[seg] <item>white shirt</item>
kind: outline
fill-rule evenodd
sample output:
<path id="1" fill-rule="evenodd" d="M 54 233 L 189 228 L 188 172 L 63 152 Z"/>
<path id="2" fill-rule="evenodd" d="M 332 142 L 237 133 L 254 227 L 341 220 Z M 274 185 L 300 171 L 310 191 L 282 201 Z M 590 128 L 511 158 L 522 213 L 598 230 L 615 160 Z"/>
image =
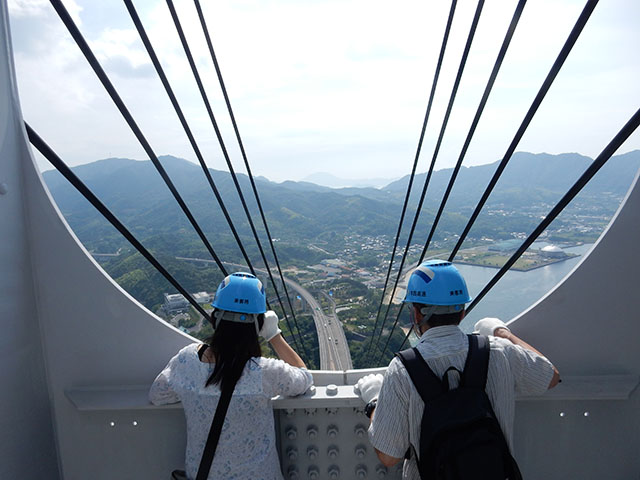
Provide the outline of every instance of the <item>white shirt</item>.
<path id="1" fill-rule="evenodd" d="M 545 358 L 501 338 L 490 336 L 490 356 L 486 391 L 510 448 L 512 443 L 516 393 L 524 395 L 540 395 L 546 391 L 554 373 L 552 364 Z M 419 452 L 420 428 L 424 404 L 401 361 L 394 357 L 386 371 L 374 416 L 368 432 L 371 443 L 378 450 L 393 457 L 402 458 L 411 444 Z M 468 351 L 468 337 L 456 326 L 431 327 L 421 337 L 416 347 L 434 373 L 441 378 L 450 366 L 463 370 Z M 403 468 L 403 478 L 420 479 L 414 454 L 409 461 L 405 461 Z M 450 375 L 451 388 L 456 387 L 459 380 L 456 375 Z"/>
<path id="2" fill-rule="evenodd" d="M 312 375 L 305 369 L 293 367 L 280 360 L 258 357 L 247 362 L 244 371 L 235 388 L 226 416 L 208 479 L 249 479 L 278 480 L 282 479 L 276 447 L 273 410 L 270 399 L 278 395 L 293 396 L 304 393 L 313 383 Z M 204 386 L 216 364 L 200 362 L 197 352 L 198 344 L 194 343 L 183 348 L 169 362 L 153 383 L 149 395 L 151 402 L 157 405 L 182 401 L 187 423 L 186 472 L 189 479 L 195 478 L 221 392 L 218 385 Z"/>

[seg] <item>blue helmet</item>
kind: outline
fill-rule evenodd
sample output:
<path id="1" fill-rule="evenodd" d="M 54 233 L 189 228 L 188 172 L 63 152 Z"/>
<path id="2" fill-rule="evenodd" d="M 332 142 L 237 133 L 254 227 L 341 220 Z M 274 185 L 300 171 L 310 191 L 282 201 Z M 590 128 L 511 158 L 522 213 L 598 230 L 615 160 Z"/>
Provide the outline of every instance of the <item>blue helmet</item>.
<path id="1" fill-rule="evenodd" d="M 418 266 L 412 273 L 408 282 L 406 294 L 403 302 L 439 306 L 460 306 L 456 310 L 460 309 L 467 303 L 471 301 L 465 281 L 457 269 L 451 262 L 439 260 L 429 260 Z"/>
<path id="2" fill-rule="evenodd" d="M 236 272 L 226 277 L 220 284 L 217 290 L 214 300 L 211 305 L 215 308 L 222 311 L 256 315 L 261 314 L 266 312 L 266 298 L 264 286 L 260 280 L 250 273 Z M 253 323 L 254 319 L 250 316 L 239 315 L 235 321 Z"/>

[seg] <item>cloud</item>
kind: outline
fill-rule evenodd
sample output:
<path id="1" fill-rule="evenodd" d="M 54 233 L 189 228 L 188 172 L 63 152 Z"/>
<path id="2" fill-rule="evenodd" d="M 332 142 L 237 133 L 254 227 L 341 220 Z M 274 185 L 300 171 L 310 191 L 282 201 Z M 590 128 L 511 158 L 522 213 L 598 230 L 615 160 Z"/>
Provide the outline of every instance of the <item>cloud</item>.
<path id="1" fill-rule="evenodd" d="M 45 0 L 9 0 L 8 4 L 10 16 L 11 15 L 18 18 L 21 17 L 40 16 L 44 14 L 49 5 L 49 1 Z"/>
<path id="2" fill-rule="evenodd" d="M 148 55 L 140 43 L 138 34 L 135 29 L 118 29 L 106 28 L 97 39 L 90 42 L 92 50 L 103 66 L 107 70 L 123 77 L 143 77 L 147 78 L 156 74 Z"/>
<path id="3" fill-rule="evenodd" d="M 17 18 L 26 17 L 45 17 L 51 6 L 49 0 L 9 0 L 8 3 L 10 15 Z M 80 14 L 83 9 L 73 0 L 63 0 L 64 6 L 76 24 L 80 26 L 81 22 Z"/>
<path id="4" fill-rule="evenodd" d="M 398 176 L 411 170 L 449 7 L 448 2 L 357 0 L 298 1 L 222 0 L 202 3 L 224 78 L 254 172 L 277 180 L 316 172 L 321 162 L 332 166 L 338 176 L 350 177 L 366 169 L 368 176 Z M 145 157 L 46 0 L 9 0 L 24 114 L 41 122 L 72 164 L 109 156 Z M 640 3 L 615 0 L 599 4 L 518 149 L 556 153 L 574 150 L 594 157 L 640 104 L 640 92 L 632 81 L 640 75 L 640 63 L 634 49 L 640 42 L 640 33 L 633 21 L 640 13 Z M 486 163 L 501 158 L 583 7 L 583 0 L 542 0 L 528 3 L 464 164 Z M 83 18 L 83 33 L 156 151 L 195 158 L 123 4 L 78 0 L 65 2 L 77 19 Z M 515 7 L 516 0 L 486 3 L 435 168 L 451 166 L 458 156 Z M 136 2 L 142 22 L 211 167 L 224 167 L 218 144 L 164 1 Z M 425 170 L 430 162 L 475 8 L 475 2 L 459 2 L 425 138 L 419 170 Z M 192 0 L 173 0 L 234 164 L 241 164 L 207 47 Z M 628 143 L 628 148 L 640 148 L 638 133 Z M 64 125 L 74 125 L 74 138 L 70 140 Z"/>

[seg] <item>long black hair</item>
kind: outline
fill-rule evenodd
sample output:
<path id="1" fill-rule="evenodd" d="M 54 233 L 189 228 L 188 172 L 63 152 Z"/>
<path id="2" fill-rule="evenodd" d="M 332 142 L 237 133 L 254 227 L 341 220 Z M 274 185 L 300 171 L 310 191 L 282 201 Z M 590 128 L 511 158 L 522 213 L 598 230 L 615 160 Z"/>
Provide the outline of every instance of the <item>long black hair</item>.
<path id="1" fill-rule="evenodd" d="M 204 386 L 220 384 L 222 390 L 235 384 L 242 374 L 245 364 L 252 358 L 261 356 L 261 347 L 254 323 L 240 323 L 223 320 L 213 321 L 213 313 L 211 322 L 216 327 L 212 336 L 206 340 L 215 358 L 215 368 Z M 264 314 L 258 314 L 258 327 L 262 328 L 264 321 Z"/>

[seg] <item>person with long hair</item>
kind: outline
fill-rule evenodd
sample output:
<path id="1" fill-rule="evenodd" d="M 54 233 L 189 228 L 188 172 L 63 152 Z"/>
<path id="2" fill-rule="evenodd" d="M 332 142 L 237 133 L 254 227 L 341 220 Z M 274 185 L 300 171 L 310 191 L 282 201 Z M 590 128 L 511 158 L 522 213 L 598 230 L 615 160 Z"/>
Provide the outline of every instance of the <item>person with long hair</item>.
<path id="1" fill-rule="evenodd" d="M 207 479 L 251 479 L 282 480 L 276 448 L 274 420 L 270 398 L 278 395 L 293 396 L 302 394 L 312 385 L 313 379 L 299 355 L 289 346 L 278 327 L 278 317 L 273 311 L 266 311 L 266 300 L 264 288 L 260 280 L 251 274 L 239 272 L 227 276 L 219 286 L 213 304 L 214 310 L 211 317 L 214 333 L 204 344 L 194 343 L 183 348 L 169 362 L 153 383 L 149 396 L 152 403 L 158 405 L 182 401 L 187 423 L 186 475 L 189 480 L 196 477 L 214 415 L 223 391 L 232 388 L 233 392 L 224 421 L 218 444 Z M 280 359 L 262 357 L 259 335 L 269 343 Z"/>

